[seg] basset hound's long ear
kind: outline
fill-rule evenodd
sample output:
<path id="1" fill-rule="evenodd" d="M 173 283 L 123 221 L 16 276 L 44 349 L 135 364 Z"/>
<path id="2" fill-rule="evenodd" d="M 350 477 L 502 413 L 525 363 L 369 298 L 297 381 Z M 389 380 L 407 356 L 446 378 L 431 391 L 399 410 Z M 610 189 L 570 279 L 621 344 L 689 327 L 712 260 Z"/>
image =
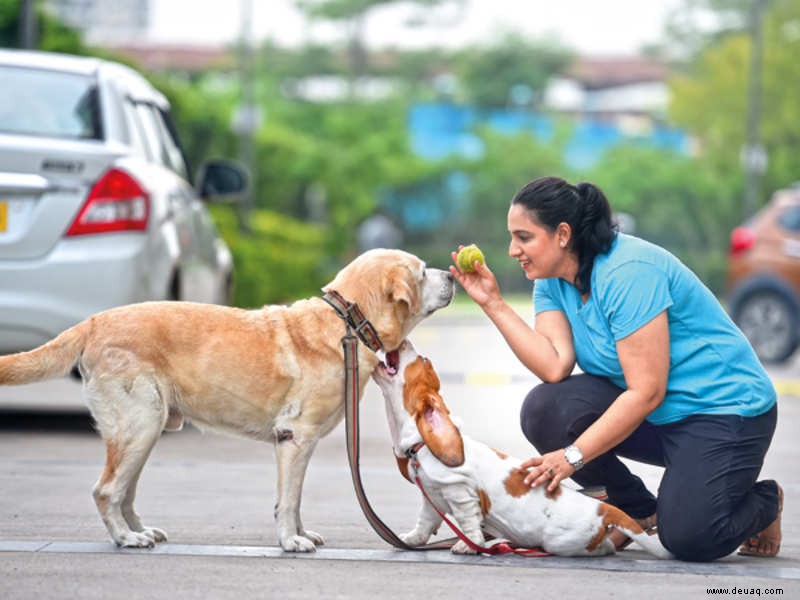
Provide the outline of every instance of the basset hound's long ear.
<path id="1" fill-rule="evenodd" d="M 417 405 L 419 409 L 414 416 L 418 430 L 426 445 L 437 459 L 448 467 L 457 467 L 463 464 L 465 459 L 463 440 L 459 430 L 450 419 L 449 412 L 442 399 L 436 392 L 428 391 L 422 401 Z"/>

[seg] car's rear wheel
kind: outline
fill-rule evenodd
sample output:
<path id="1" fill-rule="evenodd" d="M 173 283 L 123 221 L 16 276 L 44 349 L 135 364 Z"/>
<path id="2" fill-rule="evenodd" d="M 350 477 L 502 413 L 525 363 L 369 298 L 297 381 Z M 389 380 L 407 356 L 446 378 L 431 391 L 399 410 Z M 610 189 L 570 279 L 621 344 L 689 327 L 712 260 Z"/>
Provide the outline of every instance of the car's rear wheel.
<path id="1" fill-rule="evenodd" d="M 783 295 L 774 291 L 759 291 L 751 294 L 741 301 L 736 314 L 736 322 L 750 342 L 761 361 L 767 363 L 783 362 L 793 354 L 798 345 L 797 324 L 798 316 L 791 302 Z"/>

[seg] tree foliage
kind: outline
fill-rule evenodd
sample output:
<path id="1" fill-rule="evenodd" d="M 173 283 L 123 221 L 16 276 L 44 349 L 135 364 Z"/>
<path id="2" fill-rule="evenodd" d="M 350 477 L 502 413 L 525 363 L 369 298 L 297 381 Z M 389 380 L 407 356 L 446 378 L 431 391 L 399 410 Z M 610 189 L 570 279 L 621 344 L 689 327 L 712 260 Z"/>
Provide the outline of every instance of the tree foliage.
<path id="1" fill-rule="evenodd" d="M 510 95 L 513 89 L 518 86 L 523 86 L 529 90 L 532 95 L 531 100 L 522 103 L 529 105 L 537 104 L 536 100 L 540 99 L 547 83 L 552 76 L 564 71 L 573 58 L 572 53 L 561 47 L 548 42 L 530 41 L 518 34 L 510 34 L 494 45 L 475 48 L 463 51 L 457 58 L 457 71 L 468 102 L 484 107 L 502 107 L 515 104 Z"/>
<path id="2" fill-rule="evenodd" d="M 37 22 L 36 26 L 38 42 L 37 47 L 42 50 L 78 54 L 85 54 L 89 52 L 82 42 L 80 35 L 77 31 L 61 22 L 42 9 L 41 3 L 37 3 L 35 11 Z M 15 48 L 20 47 L 20 24 L 21 0 L 0 0 L 0 47 Z"/>
<path id="3" fill-rule="evenodd" d="M 699 139 L 703 155 L 713 163 L 723 177 L 736 179 L 740 178 L 740 152 L 745 140 L 745 126 L 747 106 L 747 84 L 751 46 L 750 37 L 745 33 L 736 33 L 708 44 L 686 72 L 671 81 L 672 101 L 670 115 L 677 124 L 684 127 Z M 795 88 L 800 95 L 800 65 L 796 58 L 800 52 L 800 0 L 773 0 L 764 18 L 764 46 L 761 124 L 761 139 L 769 157 L 768 169 L 765 178 L 765 192 L 784 186 L 796 180 L 800 171 L 800 156 L 796 150 L 800 141 L 800 108 L 796 101 Z"/>

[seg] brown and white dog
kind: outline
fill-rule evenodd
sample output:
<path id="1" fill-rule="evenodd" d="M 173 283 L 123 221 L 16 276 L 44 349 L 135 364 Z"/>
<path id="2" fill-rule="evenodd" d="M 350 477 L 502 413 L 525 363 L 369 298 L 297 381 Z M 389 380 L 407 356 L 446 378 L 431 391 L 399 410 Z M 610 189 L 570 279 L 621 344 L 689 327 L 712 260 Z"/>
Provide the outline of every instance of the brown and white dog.
<path id="1" fill-rule="evenodd" d="M 439 392 L 440 382 L 431 362 L 417 353 L 410 341 L 404 341 L 397 352 L 387 353 L 386 362 L 378 365 L 372 376 L 383 392 L 395 454 L 401 471 L 406 478 L 414 481 L 414 463 L 409 464 L 408 450 L 416 447 L 416 472 L 426 493 L 441 512 L 452 515 L 464 534 L 477 545 L 484 546 L 485 534 L 508 540 L 518 547 L 541 548 L 550 553 L 563 556 L 593 556 L 613 554 L 616 548 L 607 535 L 612 528 L 620 529 L 656 557 L 667 559 L 670 555 L 655 536 L 649 536 L 636 521 L 617 508 L 562 485 L 551 495 L 545 494 L 545 486 L 531 488 L 522 481 L 528 472 L 518 468 L 522 461 L 494 450 L 462 434 L 454 422 Z M 415 528 L 401 537 L 409 545 L 424 544 L 441 524 L 442 518 L 425 499 Z M 451 550 L 456 553 L 474 553 L 464 541 L 458 541 Z"/>
<path id="2" fill-rule="evenodd" d="M 167 539 L 163 530 L 143 525 L 133 506 L 139 475 L 162 430 L 180 430 L 185 417 L 196 424 L 275 444 L 278 473 L 275 515 L 280 544 L 285 551 L 313 551 L 324 538 L 302 526 L 299 512 L 303 479 L 315 444 L 343 419 L 343 321 L 322 298 L 311 298 L 286 306 L 268 306 L 254 310 L 182 302 L 156 302 L 125 306 L 96 314 L 33 351 L 0 357 L 0 384 L 23 384 L 66 374 L 77 365 L 82 376 L 85 397 L 107 448 L 106 466 L 92 492 L 99 512 L 113 540 L 120 546 L 148 547 Z M 455 290 L 452 276 L 446 271 L 428 268 L 419 258 L 398 250 L 373 250 L 363 254 L 341 270 L 324 290 L 337 292 L 348 301 L 356 303 L 375 328 L 386 350 L 396 349 L 416 324 L 451 301 Z M 358 365 L 362 373 L 370 373 L 379 362 L 378 355 L 361 344 Z M 358 394 L 362 395 L 368 377 L 362 377 Z"/>

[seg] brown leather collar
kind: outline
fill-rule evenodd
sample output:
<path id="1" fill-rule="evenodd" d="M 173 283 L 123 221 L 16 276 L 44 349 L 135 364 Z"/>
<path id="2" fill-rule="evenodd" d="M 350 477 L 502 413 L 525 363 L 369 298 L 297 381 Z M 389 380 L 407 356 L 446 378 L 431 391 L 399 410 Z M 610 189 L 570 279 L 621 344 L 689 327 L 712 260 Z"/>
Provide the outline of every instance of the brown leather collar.
<path id="1" fill-rule="evenodd" d="M 343 298 L 337 291 L 329 291 L 323 295 L 322 299 L 332 306 L 338 316 L 344 320 L 347 326 L 348 330 L 352 329 L 363 343 L 374 352 L 384 349 L 383 345 L 377 332 L 374 327 L 364 315 L 356 303 L 352 303 Z"/>

